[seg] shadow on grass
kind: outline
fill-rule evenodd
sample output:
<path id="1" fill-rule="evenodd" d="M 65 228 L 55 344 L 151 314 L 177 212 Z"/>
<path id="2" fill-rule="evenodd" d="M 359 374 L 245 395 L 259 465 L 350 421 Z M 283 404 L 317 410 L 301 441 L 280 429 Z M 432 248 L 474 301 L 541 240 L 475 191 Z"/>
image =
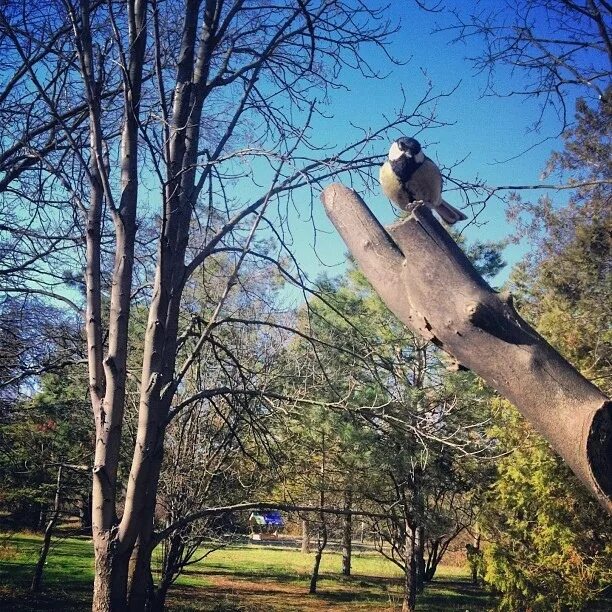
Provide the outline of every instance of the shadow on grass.
<path id="1" fill-rule="evenodd" d="M 323 610 L 389 610 L 401 600 L 402 578 L 357 574 L 347 577 L 332 573 L 323 573 L 320 578 L 318 594 L 308 595 L 309 572 L 272 565 L 253 567 L 227 567 L 223 563 L 189 568 L 184 577 L 186 581 L 175 585 L 169 593 L 168 608 L 174 612 L 243 612 L 311 612 Z M 28 591 L 40 543 L 40 536 L 20 535 L 14 538 L 7 538 L 6 556 L 0 562 L 0 593 L 0 609 L 32 612 L 58 610 L 73 612 L 90 609 L 93 577 L 91 540 L 59 540 L 53 548 L 45 571 L 42 594 L 33 595 Z M 467 581 L 451 579 L 432 582 L 419 597 L 418 610 L 477 610 L 492 609 L 495 599 L 474 587 Z"/>
<path id="2" fill-rule="evenodd" d="M 224 572 L 217 568 L 211 572 L 194 570 L 192 574 L 208 575 L 214 580 L 209 586 L 199 592 L 202 598 L 203 610 L 226 610 L 222 607 L 212 608 L 207 604 L 220 599 L 228 602 L 228 610 L 273 611 L 321 610 L 354 605 L 359 609 L 386 610 L 399 603 L 402 597 L 402 578 L 369 576 L 356 574 L 348 577 L 331 574 L 322 574 L 319 580 L 318 591 L 314 596 L 308 594 L 308 575 L 287 574 L 281 575 L 275 572 Z M 496 597 L 467 581 L 442 579 L 427 585 L 424 593 L 420 594 L 418 600 L 418 610 L 493 610 L 496 603 Z"/>
<path id="3" fill-rule="evenodd" d="M 332 591 L 322 584 L 315 595 L 309 595 L 307 582 L 295 585 L 275 588 L 274 583 L 241 583 L 227 582 L 223 584 L 215 584 L 208 587 L 200 588 L 178 586 L 170 596 L 169 609 L 184 612 L 200 611 L 215 612 L 247 611 L 252 612 L 293 612 L 336 609 L 345 609 L 343 605 L 357 605 L 361 611 L 366 607 L 373 610 L 386 610 L 389 603 L 388 594 L 379 592 L 368 592 Z"/>
<path id="4" fill-rule="evenodd" d="M 30 592 L 28 587 L 23 588 L 18 586 L 0 587 L 0 609 L 8 611 L 15 610 L 21 612 L 44 612 L 52 610 L 71 612 L 90 610 L 92 603 L 92 596 L 91 587 L 80 582 L 64 583 L 61 588 L 56 584 L 48 584 L 41 593 L 34 594 Z"/>
<path id="5" fill-rule="evenodd" d="M 27 534 L 14 535 L 10 534 L 2 538 L 5 548 L 0 563 L 0 609 L 33 612 L 52 610 L 64 610 L 68 612 L 91 609 L 91 604 L 93 575 L 92 550 L 89 541 L 54 539 L 44 571 L 42 589 L 40 593 L 33 594 L 29 590 L 41 542 L 40 536 Z"/>
<path id="6" fill-rule="evenodd" d="M 437 579 L 427 584 L 423 593 L 419 595 L 417 602 L 417 609 L 428 610 L 438 610 L 442 611 L 449 610 L 492 610 L 496 608 L 497 599 L 493 594 L 467 581 L 457 580 Z"/>

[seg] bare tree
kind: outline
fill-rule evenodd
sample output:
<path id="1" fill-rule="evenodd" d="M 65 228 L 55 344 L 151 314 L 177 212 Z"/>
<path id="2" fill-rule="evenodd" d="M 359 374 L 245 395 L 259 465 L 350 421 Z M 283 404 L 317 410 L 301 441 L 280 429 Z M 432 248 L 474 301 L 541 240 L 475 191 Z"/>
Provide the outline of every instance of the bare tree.
<path id="1" fill-rule="evenodd" d="M 363 45 L 383 46 L 392 29 L 384 22 L 384 13 L 347 0 L 260 3 L 243 0 L 174 0 L 163 3 L 153 0 L 102 3 L 70 0 L 48 3 L 33 16 L 9 3 L 1 6 L 1 42 L 20 63 L 4 83 L 3 113 L 17 118 L 3 121 L 3 207 L 8 250 L 19 244 L 20 260 L 5 265 L 6 290 L 35 292 L 48 298 L 54 297 L 83 312 L 91 401 L 96 427 L 92 520 L 95 557 L 94 610 L 143 609 L 149 596 L 151 551 L 158 541 L 154 521 L 166 430 L 173 418 L 203 399 L 227 396 L 229 389 L 199 389 L 185 396 L 186 382 L 206 346 L 217 346 L 214 331 L 228 316 L 229 295 L 240 290 L 240 269 L 246 261 L 272 261 L 286 278 L 303 283 L 288 247 L 287 217 L 293 206 L 307 212 L 318 184 L 345 171 L 369 182 L 369 168 L 381 162 L 369 145 L 390 129 L 411 126 L 410 131 L 436 122 L 431 105 L 436 96 L 429 89 L 411 113 L 403 111 L 376 130 L 366 129 L 352 144 L 324 151 L 314 128 L 323 118 L 316 101 L 337 85 L 340 70 L 347 65 L 376 77 L 364 58 Z M 224 253 L 231 265 L 221 278 L 216 304 L 206 315 L 182 316 L 186 291 L 200 267 L 212 266 L 217 254 Z M 130 472 L 123 489 L 118 470 L 120 451 L 126 440 L 123 426 L 132 387 L 138 392 L 134 451 Z M 142 346 L 134 355 L 128 332 L 147 313 Z M 247 376 L 239 381 L 245 396 L 262 393 Z M 279 245 L 274 253 L 265 252 L 258 237 L 262 234 Z M 18 85 L 31 96 L 27 104 L 15 105 Z M 18 214 L 28 202 L 31 206 L 33 224 Z"/>
<path id="2" fill-rule="evenodd" d="M 64 273 L 77 263 L 71 255 L 82 236 L 76 227 L 72 207 L 65 205 L 70 196 L 66 193 L 55 170 L 71 162 L 73 146 L 85 146 L 87 109 L 82 99 L 74 103 L 79 87 L 74 81 L 75 52 L 71 40 L 70 26 L 62 13 L 59 2 L 39 3 L 34 6 L 4 1 L 0 7 L 0 288 L 2 292 L 36 293 L 47 296 L 53 295 L 55 287 L 65 282 Z M 74 302 L 64 295 L 63 305 L 75 306 Z"/>
<path id="3" fill-rule="evenodd" d="M 278 273 L 269 263 L 260 268 L 249 262 L 243 266 L 237 280 L 242 289 L 228 296 L 227 306 L 233 316 L 219 319 L 177 395 L 178 402 L 204 389 L 218 389 L 215 393 L 184 405 L 169 423 L 166 434 L 164 463 L 161 471 L 156 515 L 157 521 L 166 528 L 198 508 L 227 505 L 268 498 L 275 482 L 275 465 L 279 455 L 274 430 L 279 428 L 280 412 L 266 400 L 265 393 L 283 373 L 281 356 L 289 331 L 273 325 L 284 316 L 276 303 Z M 184 569 L 232 540 L 231 523 L 209 516 L 185 525 L 154 542 L 162 547 L 162 560 L 158 585 L 150 583 L 152 608 L 162 610 L 168 590 Z M 216 308 L 231 262 L 221 253 L 186 291 L 183 318 L 201 320 L 185 329 L 180 341 L 194 346 L 198 339 L 207 314 Z M 245 387 L 260 390 L 260 395 L 248 395 L 239 393 Z"/>
<path id="4" fill-rule="evenodd" d="M 53 506 L 50 518 L 44 530 L 43 541 L 35 568 L 31 586 L 31 592 L 37 592 L 41 589 L 43 573 L 50 547 L 54 529 L 61 515 L 62 511 L 61 507 L 65 484 L 63 481 L 63 472 L 66 470 L 73 470 L 77 472 L 85 472 L 89 469 L 88 466 L 60 463 L 58 466 Z"/>
<path id="5" fill-rule="evenodd" d="M 83 362 L 82 341 L 80 330 L 80 321 L 74 312 L 66 313 L 26 291 L 18 294 L 5 293 L 0 305 L 0 410 L 4 416 L 8 416 L 20 396 L 32 394 L 36 388 L 32 383 L 35 378 L 45 372 L 60 370 L 68 365 Z"/>
<path id="6" fill-rule="evenodd" d="M 542 111 L 537 126 L 541 123 L 545 111 L 552 106 L 561 120 L 562 130 L 571 122 L 573 109 L 572 96 L 585 96 L 601 100 L 609 96 L 612 73 L 612 6 L 605 0 L 521 0 L 511 5 L 477 3 L 469 10 L 451 8 L 455 22 L 445 29 L 455 33 L 457 41 L 479 39 L 484 45 L 484 52 L 470 58 L 477 71 L 486 75 L 486 94 L 507 96 L 520 96 L 538 99 Z M 511 76 L 521 76 L 520 86 L 505 88 L 499 82 L 496 74 L 500 68 L 509 72 Z"/>

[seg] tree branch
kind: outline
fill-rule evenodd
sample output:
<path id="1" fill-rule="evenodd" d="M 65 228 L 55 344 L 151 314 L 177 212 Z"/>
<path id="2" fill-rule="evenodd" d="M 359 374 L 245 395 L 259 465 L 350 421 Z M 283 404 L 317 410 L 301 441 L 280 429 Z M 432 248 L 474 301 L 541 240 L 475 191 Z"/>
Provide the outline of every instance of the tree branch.
<path id="1" fill-rule="evenodd" d="M 365 274 L 392 312 L 409 327 L 453 356 L 512 402 L 552 445 L 603 506 L 612 513 L 612 402 L 567 362 L 517 314 L 509 295 L 502 300 L 485 282 L 447 232 L 426 207 L 415 207 L 410 217 L 386 229 L 380 225 L 361 198 L 353 191 L 339 184 L 326 187 L 321 197 L 327 213 Z"/>
<path id="2" fill-rule="evenodd" d="M 390 517 L 386 514 L 378 513 L 368 511 L 332 508 L 328 507 L 324 508 L 315 506 L 306 506 L 290 504 L 283 502 L 271 502 L 248 502 L 220 507 L 204 508 L 189 514 L 176 521 L 161 531 L 156 533 L 154 537 L 155 544 L 158 544 L 176 530 L 179 530 L 194 521 L 207 516 L 211 516 L 233 512 L 237 512 L 258 509 L 260 510 L 269 509 L 279 510 L 289 512 L 308 512 L 347 516 L 363 516 L 371 518 L 380 518 L 385 519 Z"/>

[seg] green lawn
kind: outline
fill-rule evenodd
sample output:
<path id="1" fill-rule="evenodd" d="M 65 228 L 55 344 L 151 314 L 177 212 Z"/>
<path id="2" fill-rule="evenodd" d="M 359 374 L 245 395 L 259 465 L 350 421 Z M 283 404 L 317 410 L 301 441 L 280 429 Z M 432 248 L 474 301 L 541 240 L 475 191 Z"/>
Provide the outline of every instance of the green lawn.
<path id="1" fill-rule="evenodd" d="M 43 592 L 35 597 L 30 594 L 28 589 L 32 578 L 34 565 L 37 559 L 41 541 L 41 537 L 37 535 L 10 535 L 2 534 L 0 538 L 0 609 L 15 610 L 68 610 L 86 610 L 91 605 L 91 586 L 93 579 L 93 552 L 91 542 L 85 539 L 55 539 L 52 543 L 43 578 Z"/>
<path id="2" fill-rule="evenodd" d="M 387 610 L 399 609 L 401 586 L 399 569 L 375 553 L 363 553 L 354 555 L 353 574 L 349 579 L 340 575 L 341 558 L 338 553 L 330 552 L 323 557 L 318 596 L 307 595 L 312 557 L 293 550 L 254 546 L 234 546 L 214 553 L 188 570 L 171 590 L 168 602 L 169 610 L 217 612 L 292 612 L 322 610 L 333 610 L 337 612 Z M 39 536 L 21 534 L 0 536 L 0 609 L 22 610 L 30 612 L 49 610 L 86 610 L 90 607 L 93 575 L 92 547 L 90 540 L 74 538 L 55 540 L 45 569 L 43 593 L 34 597 L 27 591 L 41 540 Z M 466 572 L 456 568 L 441 568 L 436 579 L 419 598 L 418 609 L 431 611 L 456 610 L 489 610 L 494 608 L 494 599 L 469 584 Z"/>

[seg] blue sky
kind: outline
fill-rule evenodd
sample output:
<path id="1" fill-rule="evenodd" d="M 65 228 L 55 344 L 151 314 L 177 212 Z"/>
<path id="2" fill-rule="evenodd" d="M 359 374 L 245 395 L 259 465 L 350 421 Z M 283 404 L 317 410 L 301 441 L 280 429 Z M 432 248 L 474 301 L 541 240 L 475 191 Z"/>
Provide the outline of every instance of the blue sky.
<path id="1" fill-rule="evenodd" d="M 411 60 L 404 66 L 390 66 L 382 51 L 374 51 L 368 57 L 372 64 L 389 75 L 385 80 L 367 80 L 357 73 L 345 70 L 340 79 L 349 90 L 332 90 L 327 111 L 335 119 L 325 122 L 326 133 L 320 135 L 323 141 L 342 143 L 351 138 L 350 121 L 362 126 L 381 124 L 384 112 L 389 114 L 400 105 L 403 88 L 409 104 L 422 96 L 429 78 L 438 91 L 449 90 L 458 85 L 453 95 L 438 102 L 439 118 L 453 124 L 427 132 L 418 138 L 427 144 L 426 153 L 446 165 L 467 158 L 453 173 L 466 180 L 480 175 L 490 185 L 539 184 L 541 173 L 552 150 L 561 148 L 562 144 L 558 138 L 543 139 L 559 132 L 559 121 L 552 112 L 545 116 L 540 132 L 529 131 L 541 113 L 537 101 L 518 97 L 483 97 L 486 76 L 476 74 L 467 58 L 483 51 L 476 39 L 464 44 L 451 44 L 452 32 L 431 33 L 436 26 L 448 24 L 446 15 L 417 10 L 414 2 L 391 2 L 390 15 L 393 22 L 401 21 L 401 28 L 392 38 L 389 53 L 402 61 Z M 317 233 L 316 250 L 310 223 L 295 223 L 296 251 L 301 263 L 312 278 L 323 271 L 333 275 L 343 271 L 345 247 L 319 206 L 314 220 L 321 231 Z M 467 227 L 466 232 L 469 239 L 498 240 L 509 236 L 513 227 L 506 221 L 503 203 L 493 200 L 479 219 L 481 225 Z M 382 195 L 365 199 L 385 224 L 396 218 L 388 201 Z M 525 252 L 525 245 L 510 245 L 503 254 L 510 265 L 499 280 L 503 281 L 510 268 Z M 500 87 L 520 88 L 522 75 L 510 75 L 501 70 L 496 73 Z M 458 194 L 448 194 L 450 203 L 458 203 Z M 530 192 L 530 197 L 539 197 L 546 192 Z M 381 154 L 387 151 L 388 143 L 381 143 Z M 565 197 L 551 192 L 554 198 Z"/>

